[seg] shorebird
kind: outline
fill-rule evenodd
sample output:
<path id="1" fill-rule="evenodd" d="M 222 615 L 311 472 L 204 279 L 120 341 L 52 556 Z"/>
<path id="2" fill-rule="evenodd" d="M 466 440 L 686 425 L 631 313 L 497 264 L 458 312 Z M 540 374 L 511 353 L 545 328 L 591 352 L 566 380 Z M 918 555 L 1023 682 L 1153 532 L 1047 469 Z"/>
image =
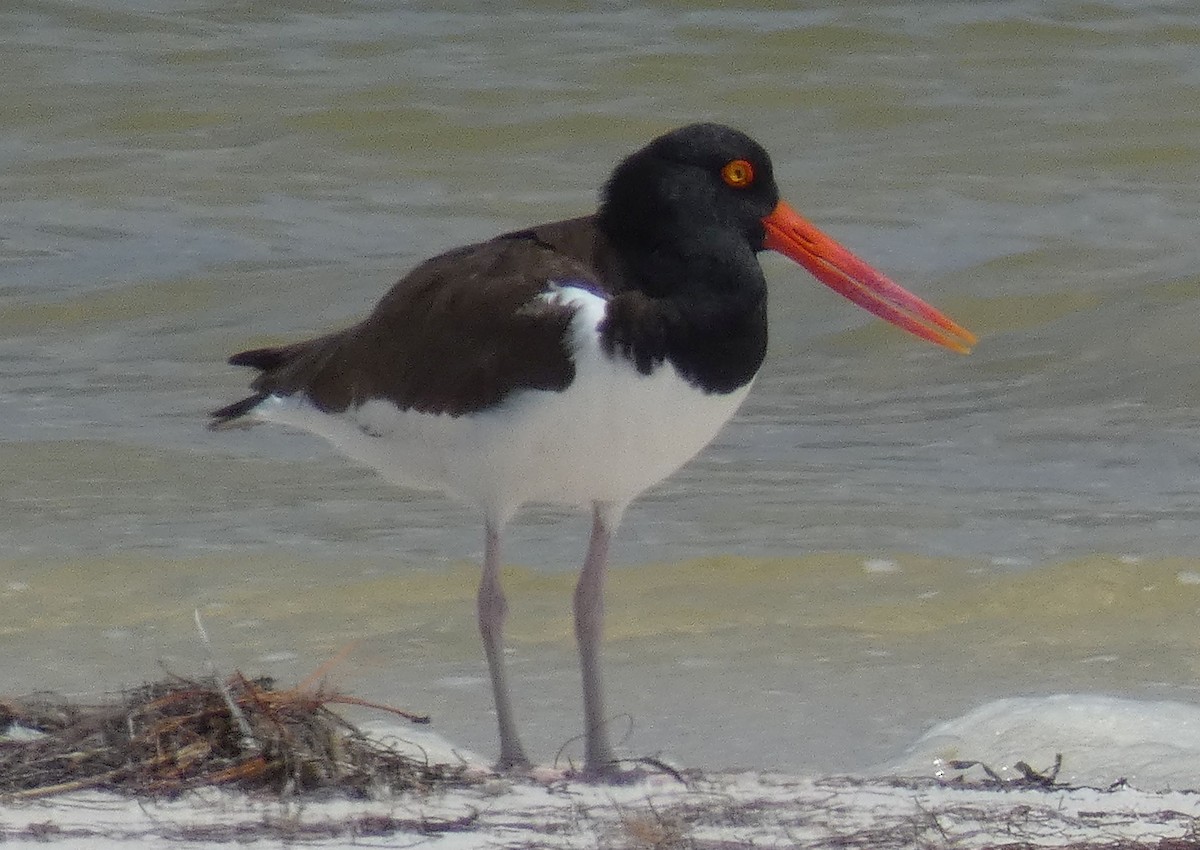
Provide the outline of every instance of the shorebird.
<path id="1" fill-rule="evenodd" d="M 767 152 L 746 134 L 715 123 L 689 125 L 659 137 L 618 163 L 603 189 L 599 209 L 592 215 L 530 227 L 443 253 L 417 266 L 386 293 L 367 317 L 352 327 L 287 345 L 242 351 L 228 362 L 258 370 L 250 396 L 213 412 L 214 427 L 248 418 L 290 426 L 325 437 L 340 451 L 398 485 L 442 491 L 480 511 L 486 540 L 476 608 L 499 727 L 499 770 L 522 770 L 531 766 L 518 734 L 505 669 L 503 632 L 508 606 L 500 581 L 501 535 L 518 508 L 529 501 L 576 505 L 592 510 L 592 531 L 572 602 L 583 685 L 585 778 L 613 779 L 622 773 L 606 727 L 599 661 L 605 572 L 613 535 L 630 500 L 680 467 L 711 440 L 747 396 L 767 349 L 767 283 L 755 255 L 767 249 L 782 253 L 849 300 L 919 337 L 965 354 L 976 341 L 972 334 L 838 245 L 781 200 Z"/>

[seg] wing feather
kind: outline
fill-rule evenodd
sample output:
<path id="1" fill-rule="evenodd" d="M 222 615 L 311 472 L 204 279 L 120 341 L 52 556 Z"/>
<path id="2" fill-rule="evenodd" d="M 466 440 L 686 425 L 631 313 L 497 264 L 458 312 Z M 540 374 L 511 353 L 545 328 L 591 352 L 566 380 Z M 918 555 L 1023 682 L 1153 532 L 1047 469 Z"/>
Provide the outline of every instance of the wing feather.
<path id="1" fill-rule="evenodd" d="M 604 288 L 595 263 L 595 231 L 590 217 L 561 222 L 515 233 L 439 255 L 419 265 L 388 292 L 365 320 L 345 330 L 285 346 L 255 349 L 234 355 L 229 362 L 261 370 L 252 384 L 254 395 L 214 412 L 216 426 L 245 415 L 267 396 L 303 393 L 322 411 L 337 413 L 371 398 L 387 398 L 403 409 L 457 416 L 488 409 L 518 389 L 564 390 L 576 375 L 568 335 L 574 307 L 542 297 L 553 281 L 577 280 L 599 291 Z"/>

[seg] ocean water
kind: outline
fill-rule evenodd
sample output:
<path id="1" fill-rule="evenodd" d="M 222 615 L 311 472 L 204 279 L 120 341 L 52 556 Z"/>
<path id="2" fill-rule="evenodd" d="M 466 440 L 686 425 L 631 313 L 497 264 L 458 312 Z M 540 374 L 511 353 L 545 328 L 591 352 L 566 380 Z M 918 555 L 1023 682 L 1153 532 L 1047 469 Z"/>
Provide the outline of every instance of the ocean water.
<path id="1" fill-rule="evenodd" d="M 220 666 L 296 680 L 350 645 L 329 676 L 337 687 L 432 714 L 437 731 L 487 753 L 493 724 L 472 604 L 483 530 L 469 511 L 429 495 L 392 490 L 310 437 L 264 428 L 215 435 L 204 430 L 205 411 L 238 397 L 248 376 L 223 363 L 233 350 L 306 336 L 356 319 L 405 269 L 437 251 L 510 228 L 587 212 L 614 161 L 663 130 L 698 119 L 744 127 L 771 150 L 784 197 L 847 246 L 981 335 L 977 351 L 961 358 L 909 338 L 832 295 L 782 259 L 763 257 L 773 290 L 770 360 L 743 410 L 706 452 L 631 508 L 614 554 L 606 665 L 614 721 L 631 752 L 665 754 L 694 765 L 850 770 L 885 760 L 934 724 L 1000 697 L 1086 691 L 1140 698 L 1193 700 L 1200 584 L 1198 476 L 1200 186 L 1200 16 L 1185 3 L 842 3 L 800 10 L 765 4 L 610 4 L 589 13 L 550 3 L 518 11 L 474 4 L 264 3 L 17 0 L 0 11 L 0 353 L 0 650 L 0 693 L 47 688 L 92 695 L 160 674 L 200 671 L 208 658 L 191 618 L 201 610 Z M 587 535 L 585 517 L 533 506 L 509 533 L 512 658 L 520 718 L 540 757 L 571 749 L 580 722 L 568 598 Z"/>

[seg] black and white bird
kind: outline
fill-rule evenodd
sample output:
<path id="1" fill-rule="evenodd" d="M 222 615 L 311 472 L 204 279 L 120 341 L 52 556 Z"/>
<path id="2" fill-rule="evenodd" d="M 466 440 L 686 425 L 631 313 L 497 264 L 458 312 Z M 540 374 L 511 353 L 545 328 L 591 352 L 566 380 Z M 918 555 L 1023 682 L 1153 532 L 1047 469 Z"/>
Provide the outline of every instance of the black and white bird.
<path id="1" fill-rule="evenodd" d="M 476 606 L 499 725 L 499 770 L 521 770 L 531 765 L 519 738 L 505 670 L 503 632 L 508 606 L 500 581 L 501 537 L 507 522 L 528 501 L 589 507 L 593 518 L 590 540 L 574 595 L 574 621 L 583 681 L 585 777 L 607 780 L 621 773 L 606 727 L 599 660 L 605 573 L 611 539 L 630 500 L 678 469 L 714 437 L 748 394 L 767 352 L 767 284 L 755 255 L 777 250 L 851 301 L 917 336 L 965 354 L 975 342 L 973 335 L 848 252 L 781 201 L 768 154 L 744 133 L 718 124 L 694 124 L 660 136 L 622 161 L 608 180 L 595 214 L 519 230 L 435 256 L 403 277 L 364 320 L 344 330 L 287 345 L 243 351 L 229 362 L 258 370 L 251 396 L 212 413 L 214 427 L 248 417 L 320 434 L 342 452 L 400 485 L 441 491 L 478 509 L 485 529 L 485 552 Z"/>

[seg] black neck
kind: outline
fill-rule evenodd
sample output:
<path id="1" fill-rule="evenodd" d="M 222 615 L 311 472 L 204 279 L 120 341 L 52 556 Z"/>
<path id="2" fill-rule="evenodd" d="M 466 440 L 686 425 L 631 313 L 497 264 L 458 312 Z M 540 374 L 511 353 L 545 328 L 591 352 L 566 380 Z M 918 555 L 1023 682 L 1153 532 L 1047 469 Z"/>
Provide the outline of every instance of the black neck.
<path id="1" fill-rule="evenodd" d="M 668 360 L 684 378 L 707 393 L 732 393 L 752 380 L 765 358 L 767 339 L 767 307 L 766 284 L 756 257 L 744 240 L 726 232 L 698 233 L 684 243 L 625 246 L 617 250 L 618 264 L 622 267 L 623 291 L 610 302 L 607 319 L 601 329 L 602 341 L 609 355 L 627 357 L 642 374 L 648 374 Z"/>

